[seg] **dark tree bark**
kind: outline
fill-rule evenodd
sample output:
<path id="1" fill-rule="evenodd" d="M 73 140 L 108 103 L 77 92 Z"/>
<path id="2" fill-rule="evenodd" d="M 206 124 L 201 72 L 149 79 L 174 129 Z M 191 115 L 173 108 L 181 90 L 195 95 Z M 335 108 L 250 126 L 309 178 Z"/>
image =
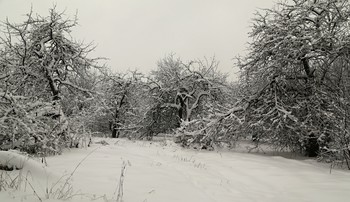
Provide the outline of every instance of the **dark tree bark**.
<path id="1" fill-rule="evenodd" d="M 119 114 L 120 116 L 120 110 L 123 105 L 126 102 L 124 101 L 126 97 L 126 92 L 125 92 L 122 97 L 120 101 L 119 105 L 116 109 L 115 114 L 115 123 L 113 124 L 112 131 L 112 138 L 119 138 L 120 134 L 120 132 L 119 127 L 121 122 L 119 116 L 120 118 Z"/>

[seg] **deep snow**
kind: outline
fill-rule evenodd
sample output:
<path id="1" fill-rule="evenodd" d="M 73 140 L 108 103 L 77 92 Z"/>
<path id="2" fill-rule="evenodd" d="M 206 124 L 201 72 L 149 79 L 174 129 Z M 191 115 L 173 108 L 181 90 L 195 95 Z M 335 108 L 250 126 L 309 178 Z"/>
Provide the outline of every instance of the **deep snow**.
<path id="1" fill-rule="evenodd" d="M 179 147 L 170 141 L 152 142 L 132 141 L 120 139 L 107 139 L 108 145 L 95 144 L 91 147 L 86 149 L 77 149 L 65 151 L 63 155 L 50 157 L 46 159 L 48 165 L 46 169 L 40 162 L 29 159 L 24 164 L 23 173 L 30 171 L 32 178 L 31 184 L 36 192 L 43 201 L 56 201 L 53 194 L 49 195 L 49 199 L 45 199 L 45 190 L 53 187 L 52 183 L 61 182 L 52 189 L 57 190 L 71 174 L 75 170 L 71 178 L 68 182 L 72 187 L 75 195 L 70 201 L 116 201 L 117 190 L 123 162 L 126 166 L 123 186 L 124 202 L 227 202 L 232 201 L 243 202 L 250 201 L 269 202 L 292 201 L 342 202 L 350 200 L 350 175 L 349 171 L 334 170 L 330 173 L 328 168 L 302 160 L 294 160 L 276 156 L 267 156 L 228 151 L 224 152 L 187 150 Z M 23 201 L 39 201 L 38 196 L 33 195 L 33 190 L 27 186 L 25 191 L 0 191 L 0 202 Z"/>

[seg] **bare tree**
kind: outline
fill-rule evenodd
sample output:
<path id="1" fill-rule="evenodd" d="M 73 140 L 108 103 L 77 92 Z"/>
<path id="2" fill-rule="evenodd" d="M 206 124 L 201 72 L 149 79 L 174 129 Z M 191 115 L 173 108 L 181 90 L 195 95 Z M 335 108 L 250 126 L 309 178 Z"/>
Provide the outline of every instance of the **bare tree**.
<path id="1" fill-rule="evenodd" d="M 316 156 L 327 150 L 332 150 L 329 141 L 333 141 L 343 133 L 347 133 L 348 129 L 343 127 L 343 103 L 336 102 L 338 96 L 343 92 L 336 83 L 344 79 L 342 71 L 349 64 L 340 61 L 347 61 L 349 41 L 349 16 L 350 6 L 348 1 L 322 0 L 313 1 L 303 0 L 296 0 L 288 2 L 279 2 L 274 9 L 264 10 L 256 14 L 251 35 L 253 41 L 250 45 L 250 52 L 246 58 L 239 60 L 239 64 L 243 71 L 241 79 L 247 93 L 249 106 L 247 110 L 247 127 L 256 132 L 259 140 L 267 140 L 280 148 L 286 147 L 297 151 L 301 150 L 310 156 Z"/>
<path id="2" fill-rule="evenodd" d="M 84 45 L 73 40 L 70 35 L 72 28 L 77 25 L 76 17 L 73 21 L 65 17 L 64 13 L 59 13 L 54 8 L 49 11 L 48 17 L 43 17 L 36 15 L 31 12 L 27 15 L 27 19 L 22 23 L 12 23 L 8 21 L 4 22 L 1 26 L 2 30 L 2 34 L 0 38 L 0 63 L 2 67 L 0 73 L 0 77 L 2 81 L 0 92 L 1 99 L 5 104 L 0 113 L 1 120 L 1 124 L 5 129 L 9 125 L 16 123 L 21 128 L 15 127 L 2 133 L 3 137 L 13 136 L 12 142 L 16 140 L 20 145 L 29 139 L 33 139 L 32 149 L 39 148 L 49 139 L 52 144 L 58 139 L 66 139 L 65 129 L 67 125 L 67 121 L 64 115 L 61 102 L 65 95 L 74 93 L 78 93 L 91 98 L 91 92 L 80 85 L 79 81 L 89 78 L 91 68 L 97 68 L 96 59 L 91 59 L 86 56 L 92 49 L 91 45 Z M 58 152 L 54 148 L 53 153 Z"/>
<path id="3" fill-rule="evenodd" d="M 193 61 L 185 63 L 171 55 L 159 61 L 157 70 L 152 73 L 153 75 L 154 88 L 158 95 L 158 104 L 154 108 L 159 110 L 157 117 L 161 117 L 165 115 L 161 120 L 171 120 L 162 122 L 160 120 L 156 122 L 157 128 L 163 127 L 167 129 L 180 129 L 178 132 L 179 136 L 184 136 L 197 130 L 196 134 L 203 135 L 201 130 L 207 123 L 208 117 L 213 116 L 225 107 L 227 100 L 227 90 L 228 86 L 226 80 L 226 76 L 218 71 L 218 63 L 215 58 L 202 60 Z M 193 135 L 181 139 L 186 142 L 188 138 L 193 138 Z"/>
<path id="4" fill-rule="evenodd" d="M 105 117 L 104 122 L 99 124 L 108 124 L 113 138 L 118 138 L 122 136 L 126 136 L 127 133 L 135 133 L 142 128 L 142 123 L 149 103 L 147 102 L 148 98 L 148 91 L 149 89 L 145 82 L 142 80 L 144 76 L 137 72 L 131 72 L 128 74 L 116 74 L 108 72 L 104 72 L 103 77 L 99 86 L 99 91 L 103 94 L 99 98 L 99 103 L 101 107 L 97 111 L 103 112 L 95 117 L 97 120 L 100 117 Z"/>

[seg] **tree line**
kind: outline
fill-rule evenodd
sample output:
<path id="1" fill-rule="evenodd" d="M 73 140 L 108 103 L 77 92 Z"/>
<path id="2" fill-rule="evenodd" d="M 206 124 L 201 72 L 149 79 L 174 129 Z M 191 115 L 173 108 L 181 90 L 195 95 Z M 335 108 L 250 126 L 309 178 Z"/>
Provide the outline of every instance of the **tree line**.
<path id="1" fill-rule="evenodd" d="M 90 135 L 109 134 L 113 138 L 123 137 L 143 139 L 150 139 L 160 133 L 174 134 L 177 142 L 184 146 L 193 146 L 201 148 L 213 148 L 217 146 L 232 146 L 240 140 L 251 140 L 257 145 L 266 144 L 280 150 L 289 150 L 335 163 L 343 164 L 350 168 L 349 103 L 349 82 L 350 74 L 349 65 L 350 43 L 349 26 L 350 4 L 345 0 L 294 0 L 280 2 L 270 9 L 259 10 L 252 21 L 251 41 L 248 46 L 248 54 L 243 57 L 237 57 L 236 64 L 241 69 L 239 82 L 228 82 L 227 75 L 218 71 L 219 62 L 214 58 L 207 58 L 185 62 L 174 55 L 169 55 L 159 60 L 156 69 L 146 76 L 136 71 L 122 74 L 113 72 L 106 66 L 100 65 L 102 58 L 90 58 L 89 53 L 95 48 L 90 44 L 79 43 L 72 38 L 70 33 L 77 24 L 77 19 L 66 18 L 64 14 L 51 9 L 47 17 L 41 17 L 30 12 L 23 23 L 4 22 L 1 26 L 0 57 L 0 150 L 20 149 L 29 153 L 43 155 L 60 153 L 64 147 L 79 147 Z"/>

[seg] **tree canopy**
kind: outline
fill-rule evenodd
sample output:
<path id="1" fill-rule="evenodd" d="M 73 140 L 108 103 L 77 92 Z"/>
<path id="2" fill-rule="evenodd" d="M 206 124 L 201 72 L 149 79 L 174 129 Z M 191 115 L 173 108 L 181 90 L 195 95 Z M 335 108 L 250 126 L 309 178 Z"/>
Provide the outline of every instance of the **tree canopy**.
<path id="1" fill-rule="evenodd" d="M 256 14 L 250 35 L 253 40 L 249 47 L 250 52 L 246 57 L 239 60 L 239 64 L 242 70 L 241 81 L 249 96 L 247 113 L 246 128 L 261 139 L 272 143 L 279 148 L 289 147 L 296 151 L 305 151 L 309 156 L 324 155 L 329 155 L 335 158 L 349 159 L 348 111 L 349 101 L 348 93 L 349 57 L 349 16 L 350 6 L 348 2 L 343 0 L 338 1 L 318 0 L 314 1 L 304 0 L 291 1 L 278 3 L 274 9 L 268 9 Z"/>

